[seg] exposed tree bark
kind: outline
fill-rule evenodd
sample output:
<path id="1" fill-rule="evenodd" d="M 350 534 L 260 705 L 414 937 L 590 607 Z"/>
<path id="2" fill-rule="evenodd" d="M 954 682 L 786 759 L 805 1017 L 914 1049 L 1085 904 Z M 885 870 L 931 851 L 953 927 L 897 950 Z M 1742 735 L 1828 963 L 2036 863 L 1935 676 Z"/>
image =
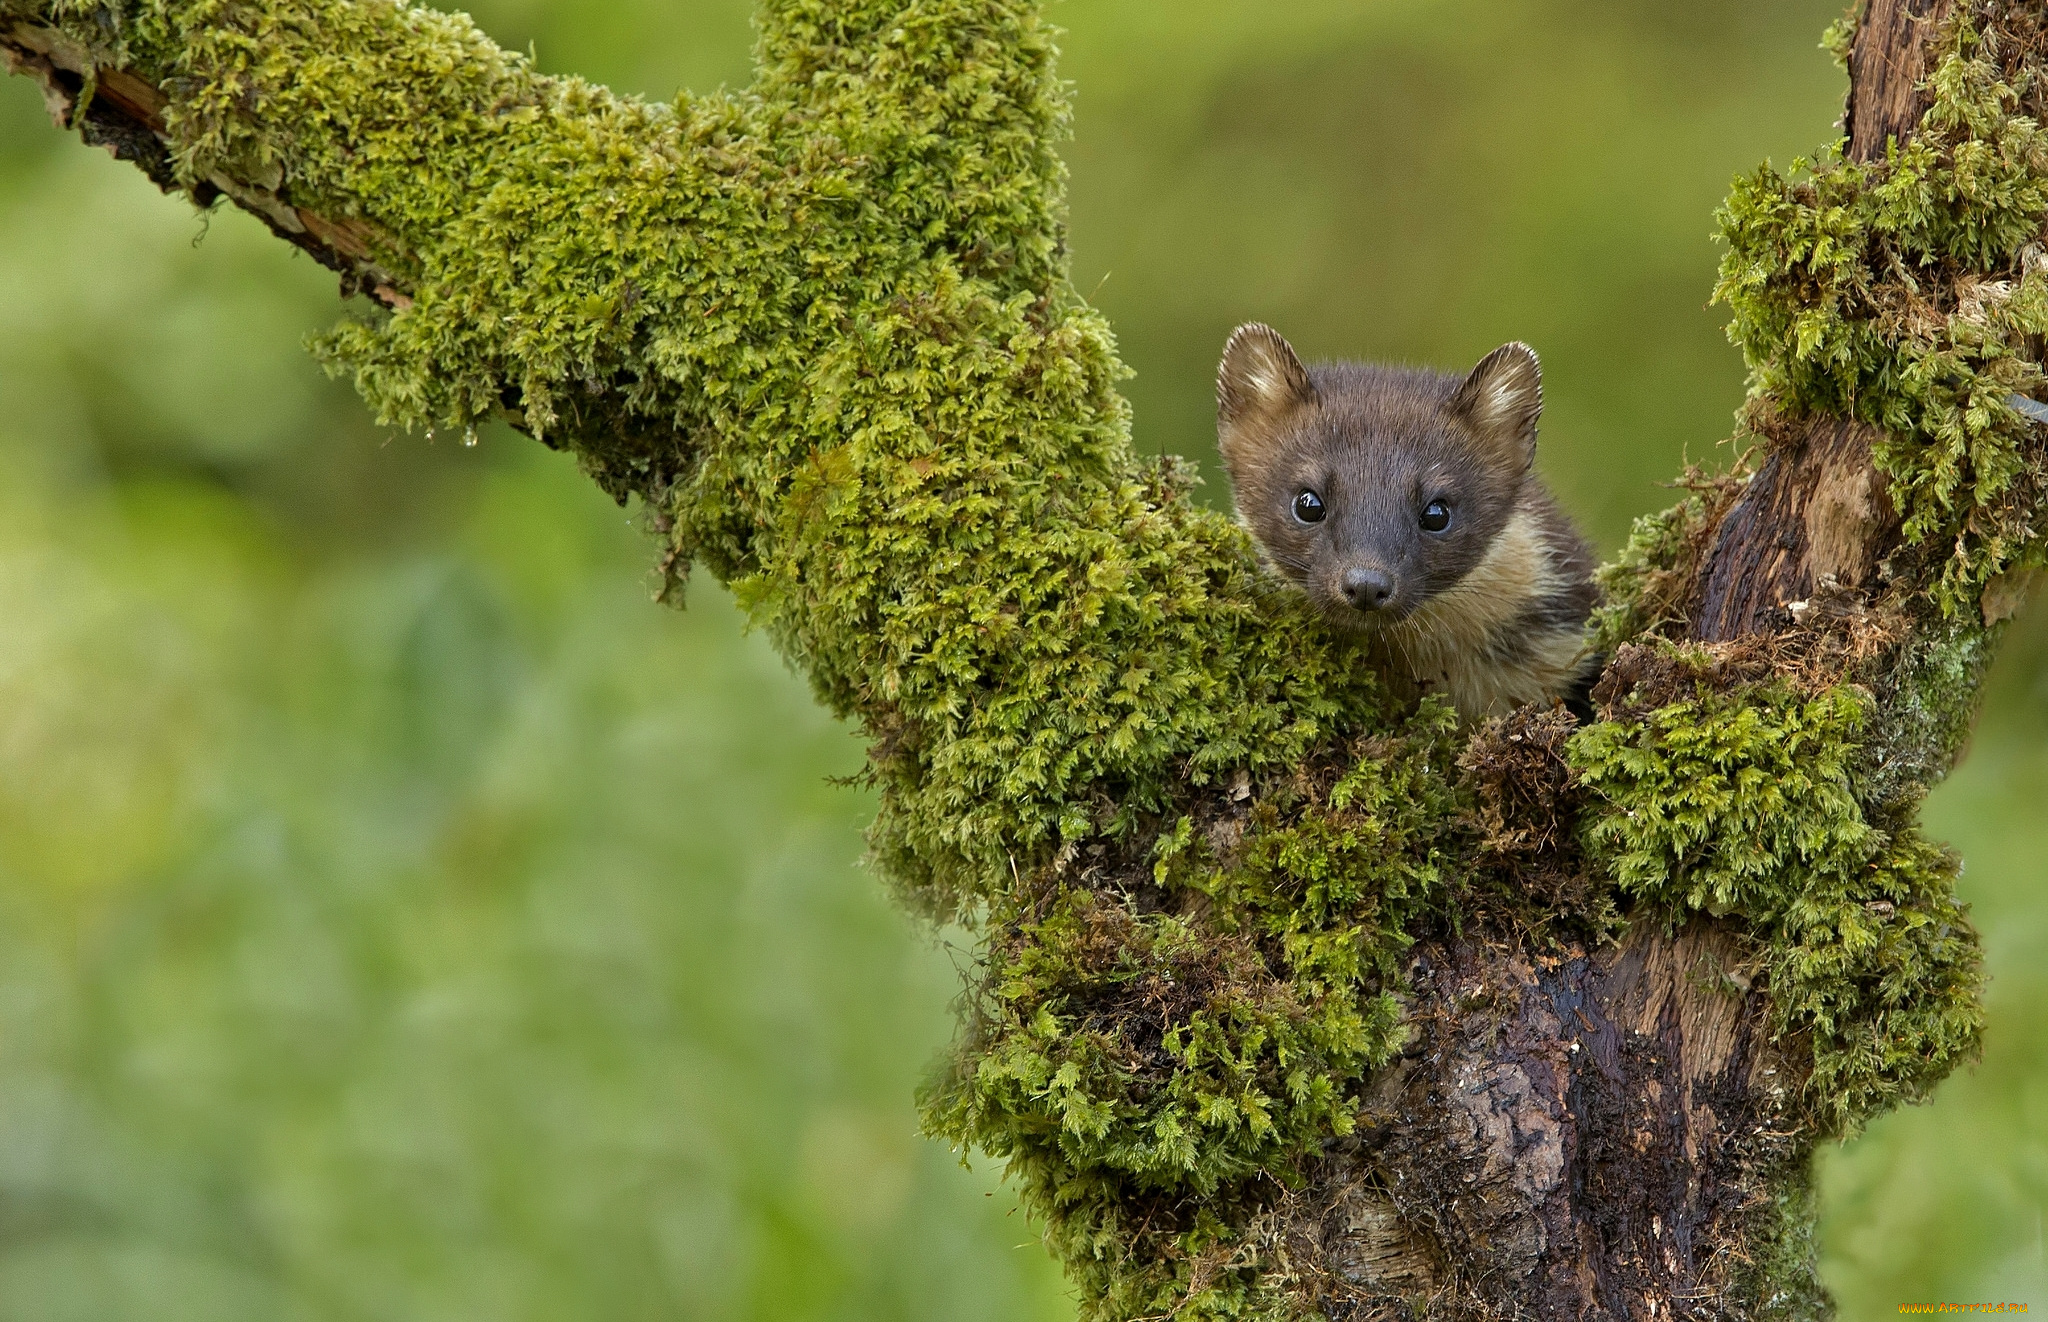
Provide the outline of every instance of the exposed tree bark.
<path id="1" fill-rule="evenodd" d="M 1645 924 L 1618 946 L 1540 954 L 1470 941 L 1426 948 L 1417 957 L 1417 1036 L 1400 1061 L 1375 1080 L 1367 1126 L 1333 1158 L 1302 1205 L 1308 1217 L 1295 1232 L 1321 1277 L 1322 1302 L 1333 1317 L 1371 1316 L 1423 1287 L 1447 1315 L 1559 1318 L 1724 1316 L 1752 1215 L 1791 1152 L 1786 1123 L 1802 1076 L 1799 1066 L 1769 1040 L 1763 1003 L 1735 935 L 1711 922 L 1694 922 L 1673 937 Z"/>
<path id="2" fill-rule="evenodd" d="M 181 192 L 163 116 L 170 100 L 158 87 L 129 69 L 98 67 L 86 50 L 57 30 L 31 21 L 0 22 L 0 56 L 9 72 L 31 76 L 40 84 L 51 120 L 57 127 L 77 129 L 86 143 L 104 148 L 117 159 L 134 164 L 165 192 Z M 222 195 L 263 222 L 272 232 L 342 275 L 342 296 L 364 293 L 390 308 L 410 306 L 396 279 L 371 258 L 371 236 L 362 222 L 327 217 L 293 204 L 279 192 L 279 182 L 214 171 L 189 189 L 193 202 L 205 207 Z"/>
<path id="3" fill-rule="evenodd" d="M 1849 58 L 1851 85 L 1844 123 L 1852 159 L 1867 161 L 1883 157 L 1888 141 L 1908 139 L 1930 102 L 1924 83 L 1931 68 L 1927 55 L 1929 44 L 1951 9 L 1952 0 L 1870 0 L 1859 19 Z"/>
<path id="4" fill-rule="evenodd" d="M 1772 448 L 1721 520 L 1713 546 L 1699 573 L 1698 603 L 1692 612 L 1692 636 L 1703 642 L 1722 642 L 1783 629 L 1824 582 L 1846 589 L 1866 588 L 1889 541 L 1896 539 L 1898 522 L 1886 494 L 1885 480 L 1872 463 L 1873 428 L 1844 419 L 1824 417 L 1805 423 L 1795 436 Z"/>
<path id="5" fill-rule="evenodd" d="M 759 254 L 689 253 L 725 279 L 670 296 L 675 325 L 709 322 L 754 295 L 735 271 L 751 262 L 778 301 L 720 345 L 739 344 L 740 367 L 652 334 L 605 358 L 602 340 L 653 301 L 644 274 L 593 238 L 584 268 L 546 271 L 549 280 L 590 280 L 583 308 L 600 348 L 561 368 L 565 352 L 512 349 L 477 370 L 491 399 L 524 425 L 534 383 L 573 381 L 553 406 L 562 432 L 607 491 L 644 497 L 671 545 L 663 570 L 701 555 L 720 574 L 755 586 L 770 630 L 836 709 L 865 723 L 890 813 L 878 849 L 909 888 L 938 893 L 936 877 L 984 877 L 972 899 L 1024 949 L 1056 903 L 1087 890 L 1117 997 L 1088 1022 L 1152 1025 L 1113 1040 L 1139 1061 L 1120 1078 L 1175 1069 L 1160 1042 L 1180 1029 L 1176 1000 L 1238 976 L 1269 990 L 1295 956 L 1223 931 L 1216 902 L 1149 887 L 1156 847 L 1176 819 L 1204 821 L 1229 872 L 1253 801 L 1264 802 L 1291 770 L 1219 751 L 1217 727 L 1165 739 L 1135 718 L 1087 722 L 1090 708 L 1044 715 L 1002 705 L 1030 695 L 1022 670 L 1003 670 L 1019 629 L 1072 637 L 1075 655 L 1105 636 L 1125 692 L 1159 670 L 1159 658 L 1216 635 L 1162 632 L 1156 621 L 1244 619 L 1213 647 L 1202 684 L 1239 683 L 1275 621 L 1240 540 L 1192 512 L 1165 477 L 1140 479 L 1077 439 L 1113 435 L 1117 414 L 1057 262 L 1056 169 L 1024 200 L 947 187 L 949 168 L 931 154 L 956 124 L 1041 165 L 1053 116 L 1010 85 L 974 85 L 934 55 L 940 71 L 919 83 L 905 43 L 925 39 L 894 13 L 824 18 L 796 0 L 773 5 L 766 44 L 777 100 L 712 108 L 681 127 L 650 113 L 625 139 L 636 170 L 687 169 L 697 193 L 746 201 Z M 1357 1125 L 1240 1198 L 1265 1210 L 1219 1267 L 1164 1253 L 1162 1269 L 1194 1300 L 1217 1272 L 1284 1291 L 1252 1295 L 1253 1308 L 1318 1306 L 1332 1317 L 1693 1319 L 1798 1315 L 1825 1307 L 1812 1275 L 1805 1162 L 1816 1132 L 1806 1094 L 1814 1048 L 1774 1019 L 1756 925 L 1741 915 L 1655 913 L 1644 904 L 1618 942 L 1590 909 L 1542 931 L 1480 910 L 1418 931 L 1400 991 L 1406 1043 L 1388 1063 L 1357 1081 Z M 1675 621 L 1665 638 L 1707 646 L 1707 666 L 1680 681 L 1645 648 L 1624 649 L 1598 695 L 1611 721 L 1656 708 L 1675 692 L 1729 692 L 1791 658 L 1882 689 L 1912 662 L 1911 638 L 1945 626 L 1900 604 L 1913 593 L 1904 521 L 1872 456 L 1884 434 L 1867 421 L 1759 411 L 1765 452 L 1753 475 L 1716 485 L 1662 592 Z M 0 48 L 14 70 L 42 83 L 54 120 L 137 165 L 160 187 L 226 196 L 398 315 L 378 333 L 403 338 L 462 292 L 435 226 L 357 194 L 355 165 L 406 106 L 363 99 L 321 117 L 346 127 L 326 174 L 298 159 L 197 148 L 176 48 L 145 66 L 108 62 L 44 5 L 0 2 Z M 881 662 L 846 640 L 891 639 L 903 615 L 831 613 L 851 552 L 802 530 L 891 483 L 943 483 L 946 500 L 990 494 L 975 518 L 1003 508 L 995 469 L 940 469 L 978 424 L 947 411 L 950 396 L 889 384 L 911 370 L 912 355 L 876 345 L 879 319 L 937 346 L 1079 344 L 1000 377 L 1025 431 L 1055 415 L 1070 430 L 1033 433 L 1030 463 L 1056 475 L 1041 497 L 1054 516 L 1110 531 L 1070 567 L 1034 561 L 1047 590 L 991 599 L 951 632 L 904 641 Z M 1513 885 L 1548 877 L 1560 895 L 1609 885 L 1582 850 L 1576 814 L 1592 809 L 1563 751 L 1570 724 L 1552 713 L 1488 727 L 1467 750 L 1467 770 L 1497 755 L 1522 769 L 1480 785 L 1487 848 L 1520 853 L 1503 869 Z M 1873 161 L 1911 137 L 1950 0 L 1870 0 L 1851 51 L 1846 122 L 1851 160 Z M 1307 697 L 1189 684 L 1172 703 L 1244 707 L 1247 744 L 1275 746 L 1288 730 L 1300 767 L 1332 758 L 1361 721 L 1338 645 L 1296 657 L 1289 679 Z M 1056 829 L 948 800 L 945 830 L 917 816 L 957 787 L 944 780 L 961 729 L 995 711 L 1004 722 L 1041 722 L 984 798 L 1034 794 L 1040 778 L 1066 775 Z M 539 108 L 583 129 L 619 109 L 508 63 L 443 108 L 468 145 Z M 1072 1155 L 1074 1129 L 1020 1130 L 1008 1152 L 1028 1181 L 1036 1163 L 1072 1162 L 1103 1207 L 1151 1207 L 1186 1218 L 1200 1200 Z M 735 459 L 756 418 L 773 414 L 853 435 L 899 428 L 936 443 L 896 454 L 893 467 L 858 469 L 855 444 L 805 443 L 764 476 Z M 1215 938 L 1212 958 L 1175 964 L 1127 995 L 1133 933 L 1163 913 Z M 892 262 L 915 274 L 868 303 L 864 322 L 828 296 L 791 297 L 806 271 Z M 917 579 L 929 565 L 981 563 L 920 546 L 867 600 L 943 614 L 956 580 Z M 1871 802 L 1908 802 L 1949 751 L 1926 731 L 1899 736 Z M 1036 40 L 1031 6 L 958 6 L 977 26 L 961 47 Z M 1165 584 L 1119 633 L 1094 634 L 1099 582 Z M 518 171 L 514 148 L 480 147 L 461 198 L 484 197 Z M 916 667 L 945 648 L 966 685 L 915 710 Z M 1150 1210 L 1114 1233 L 1133 1260 L 1160 1234 Z M 1199 586 L 1171 578 L 1176 557 L 1215 554 Z M 852 121 L 847 97 L 886 100 L 881 128 Z M 1154 561 L 1110 564 L 1104 546 L 1164 547 Z M 1106 1250 L 1073 1251 L 1078 1271 L 1125 1268 Z M 395 65 L 410 56 L 402 23 L 377 35 Z M 257 73 L 241 85 L 250 122 L 268 111 Z M 2010 613 L 2013 581 L 1983 595 L 1982 611 Z M 867 214 L 866 247 L 832 237 Z M 1123 799 L 1144 827 L 1103 826 Z M 510 238 L 501 265 L 530 263 L 533 254 Z M 386 361 L 371 355 L 365 389 L 377 395 Z M 1141 795 L 1148 766 L 1177 787 Z M 947 302 L 957 284 L 987 290 L 982 299 Z"/>
<path id="6" fill-rule="evenodd" d="M 1636 925 L 1620 945 L 1544 957 L 1514 945 L 1465 940 L 1420 953 L 1415 1042 L 1373 1091 L 1375 1123 L 1322 1172 L 1300 1243 L 1323 1276 L 1332 1315 L 1378 1316 L 1425 1283 L 1445 1316 L 1464 1316 L 1456 1295 L 1478 1304 L 1471 1314 L 1549 1319 L 1792 1316 L 1825 1305 L 1812 1282 L 1783 1280 L 1784 1263 L 1761 1268 L 1788 1297 L 1773 1309 L 1738 1279 L 1758 1272 L 1778 1200 L 1796 1193 L 1806 1151 L 1794 1113 L 1807 1069 L 1796 1043 L 1775 1042 L 1740 924 L 1698 918 L 1673 937 L 1654 925 Z M 1870 600 L 1881 561 L 1903 547 L 1899 518 L 1871 456 L 1878 429 L 1851 419 L 1822 415 L 1771 425 L 1762 463 L 1717 514 L 1707 549 L 1680 590 L 1690 638 L 1707 645 L 1745 640 L 1760 651 L 1803 634 L 1816 591 L 1853 602 Z M 1951 8 L 1947 0 L 1870 0 L 1856 27 L 1846 119 L 1849 159 L 1869 162 L 1910 137 L 1929 105 L 1930 48 Z"/>
<path id="7" fill-rule="evenodd" d="M 1884 493 L 1884 480 L 1870 461 L 1874 429 L 1842 419 L 1822 417 L 1805 424 L 1800 438 L 1773 448 L 1722 522 L 1716 542 L 1700 574 L 1700 590 L 1692 616 L 1695 637 L 1712 643 L 1770 631 L 1791 622 L 1784 613 L 1789 603 L 1807 601 L 1816 586 L 1831 577 L 1844 588 L 1864 588 L 1882 553 L 1896 542 L 1897 523 Z M 1844 120 L 1850 160 L 1881 160 L 1888 146 L 1907 141 L 1932 100 L 1925 85 L 1929 46 L 1950 9 L 1950 0 L 1870 0 L 1859 20 L 1849 58 L 1850 86 Z"/>

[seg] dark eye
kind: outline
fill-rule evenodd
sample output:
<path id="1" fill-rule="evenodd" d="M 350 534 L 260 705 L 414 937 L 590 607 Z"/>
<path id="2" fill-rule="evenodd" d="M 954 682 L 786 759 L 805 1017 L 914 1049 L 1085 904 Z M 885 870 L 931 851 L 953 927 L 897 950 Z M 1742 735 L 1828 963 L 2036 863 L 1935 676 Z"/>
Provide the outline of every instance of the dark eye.
<path id="1" fill-rule="evenodd" d="M 1419 517 L 1421 527 L 1426 531 L 1434 533 L 1444 532 L 1452 523 L 1452 510 L 1449 504 L 1442 500 L 1433 500 L 1424 507 Z"/>
<path id="2" fill-rule="evenodd" d="M 1296 495 L 1293 504 L 1294 517 L 1299 521 L 1306 524 L 1316 524 L 1324 520 L 1326 513 L 1324 503 L 1318 494 L 1312 490 L 1303 490 Z"/>

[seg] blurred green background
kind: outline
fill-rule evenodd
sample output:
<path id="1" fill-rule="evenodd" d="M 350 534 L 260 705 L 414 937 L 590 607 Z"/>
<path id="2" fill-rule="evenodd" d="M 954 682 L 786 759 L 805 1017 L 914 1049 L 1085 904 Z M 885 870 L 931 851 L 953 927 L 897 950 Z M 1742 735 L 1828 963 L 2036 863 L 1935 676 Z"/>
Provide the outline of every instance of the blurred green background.
<path id="1" fill-rule="evenodd" d="M 947 1034 L 958 950 L 913 931 L 857 866 L 866 797 L 826 783 L 861 757 L 706 582 L 682 614 L 648 604 L 648 545 L 563 459 L 498 429 L 475 448 L 382 432 L 298 348 L 334 311 L 334 279 L 231 211 L 204 219 L 48 126 L 31 85 L 0 79 L 0 1058 L 0 1322 L 287 1319 L 1059 1319 L 1073 1304 L 994 1176 L 916 1138 L 910 1091 Z M 1228 327 L 1252 316 L 1275 322 L 1307 352 L 1466 364 L 1509 337 L 1534 342 L 1548 367 L 1544 466 L 1609 551 L 1687 455 L 1711 458 L 1741 394 L 1741 367 L 1704 302 L 1715 258 L 1709 217 L 1732 172 L 1824 141 L 1843 82 L 1815 42 L 1840 0 L 1068 0 L 1075 279 L 1110 315 L 1133 367 L 1138 444 L 1211 457 L 1211 366 Z M 2048 613 L 2036 608 L 2003 658 L 1972 761 L 1928 806 L 1931 826 L 1961 849 L 1995 978 L 1985 1064 L 1823 1160 L 1828 1271 L 1849 1319 L 1893 1315 L 1902 1300 L 2012 1299 L 2048 1307 Z M 743 0 L 496 0 L 477 17 L 544 64 L 654 96 L 746 79 L 749 36 Z"/>

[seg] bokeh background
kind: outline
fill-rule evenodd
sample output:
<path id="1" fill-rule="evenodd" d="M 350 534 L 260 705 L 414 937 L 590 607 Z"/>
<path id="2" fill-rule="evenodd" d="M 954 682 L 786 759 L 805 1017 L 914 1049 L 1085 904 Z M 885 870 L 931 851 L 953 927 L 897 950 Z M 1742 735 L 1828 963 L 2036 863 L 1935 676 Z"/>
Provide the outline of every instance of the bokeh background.
<path id="1" fill-rule="evenodd" d="M 230 210 L 204 218 L 49 127 L 31 85 L 0 81 L 0 1322 L 735 1319 L 1063 1319 L 1074 1306 L 996 1177 L 916 1137 L 910 1092 L 946 1037 L 961 951 L 892 913 L 858 863 L 867 798 L 827 782 L 861 756 L 705 581 L 681 614 L 648 603 L 649 546 L 564 460 L 499 429 L 473 447 L 380 431 L 299 349 L 334 312 L 334 280 Z M 1826 140 L 1844 81 L 1815 43 L 1840 0 L 1069 0 L 1057 10 L 1079 99 L 1072 161 L 1075 280 L 1111 315 L 1130 363 L 1139 445 L 1212 459 L 1210 372 L 1227 329 L 1253 316 L 1282 326 L 1306 352 L 1464 364 L 1511 337 L 1538 345 L 1549 373 L 1543 466 L 1609 552 L 1685 457 L 1713 459 L 1741 394 L 1741 367 L 1705 303 L 1715 259 L 1710 216 L 1732 173 Z M 2048 1299 L 2048 610 L 2019 625 L 1990 691 L 1974 758 L 1928 805 L 1930 824 L 1962 851 L 1994 978 L 1985 1063 L 1823 1159 L 1827 1268 L 1848 1319 L 1878 1318 L 1907 1300 Z M 492 0 L 476 16 L 543 64 L 658 97 L 748 77 L 744 0 Z"/>

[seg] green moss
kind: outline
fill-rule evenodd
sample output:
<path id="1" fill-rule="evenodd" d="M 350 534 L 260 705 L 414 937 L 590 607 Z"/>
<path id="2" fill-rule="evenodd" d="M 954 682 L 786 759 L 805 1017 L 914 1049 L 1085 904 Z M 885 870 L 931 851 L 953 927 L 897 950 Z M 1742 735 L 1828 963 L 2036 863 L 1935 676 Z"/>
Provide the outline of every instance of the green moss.
<path id="1" fill-rule="evenodd" d="M 1864 7 L 1863 0 L 1855 0 L 1842 16 L 1833 22 L 1824 30 L 1820 43 L 1840 67 L 1847 69 L 1857 29 L 1862 17 Z"/>
<path id="2" fill-rule="evenodd" d="M 1845 1132 L 1876 1111 L 1919 1097 L 1976 1050 L 1982 1024 L 1980 949 L 1954 890 L 1955 862 L 1905 822 L 1876 824 L 1867 816 L 1852 775 L 1863 757 L 1872 704 L 1868 693 L 1843 685 L 1810 696 L 1780 682 L 1700 695 L 1632 719 L 1595 723 L 1573 739 L 1568 755 L 1600 805 L 1582 824 L 1588 854 L 1609 868 L 1624 892 L 1675 918 L 1695 912 L 1740 915 L 1755 931 L 1779 1035 L 1812 1043 L 1809 1102 L 1825 1129 Z"/>
<path id="3" fill-rule="evenodd" d="M 1396 734 L 1368 740 L 1355 763 L 1326 789 L 1281 787 L 1253 802 L 1243 822 L 1222 818 L 1223 851 L 1186 816 L 1158 839 L 1150 886 L 1133 893 L 1065 886 L 992 938 L 969 1037 L 924 1099 L 929 1131 L 1002 1157 L 1088 1287 L 1089 1315 L 1126 1318 L 1174 1308 L 1187 1318 L 1235 1316 L 1271 1304 L 1260 1282 L 1275 1266 L 1249 1231 L 1281 1185 L 1298 1181 L 1303 1164 L 1352 1127 L 1358 1084 L 1401 1045 L 1400 959 L 1419 920 L 1443 907 L 1461 802 L 1447 773 L 1456 755 L 1454 714 L 1432 703 Z"/>
<path id="4" fill-rule="evenodd" d="M 1867 698 L 1845 687 L 1804 699 L 1786 684 L 1731 694 L 1702 693 L 1698 700 L 1664 707 L 1637 721 L 1598 722 L 1573 738 L 1569 754 L 1584 781 L 1614 808 L 1590 824 L 1587 840 L 1626 891 L 1682 910 L 1737 911 L 1771 923 L 1804 892 L 1815 868 L 1833 873 L 1851 870 L 1867 856 L 1874 832 L 1863 820 L 1848 778 L 1865 720 Z"/>
<path id="5" fill-rule="evenodd" d="M 1065 100 L 1036 4 L 978 0 L 901 4 L 773 3 L 762 9 L 761 78 L 749 93 L 648 105 L 572 79 L 544 79 L 460 19 L 383 1 L 269 0 L 233 5 L 139 2 L 53 8 L 81 44 L 145 68 L 176 94 L 167 120 L 190 178 L 227 170 L 277 178 L 298 206 L 357 225 L 412 306 L 362 312 L 319 346 L 393 425 L 463 429 L 507 407 L 621 498 L 637 493 L 671 541 L 670 576 L 698 560 L 718 573 L 833 711 L 867 723 L 884 802 L 874 846 L 908 896 L 940 915 L 970 909 L 1077 832 L 1116 829 L 1226 772 L 1286 765 L 1371 717 L 1374 689 L 1345 647 L 1264 584 L 1244 533 L 1186 499 L 1179 477 L 1135 460 L 1108 328 L 1066 283 L 1063 254 Z M 1111 785 L 1115 804 L 1098 823 L 1095 801 Z"/>
<path id="6" fill-rule="evenodd" d="M 1684 585 L 1692 541 L 1705 515 L 1704 501 L 1693 495 L 1666 510 L 1635 519 L 1629 539 L 1616 559 L 1595 572 L 1602 596 L 1592 620 L 1593 647 L 1611 657 L 1620 646 L 1654 632 L 1682 616 L 1684 602 L 1677 597 Z"/>
<path id="7" fill-rule="evenodd" d="M 1349 1122 L 1351 1088 L 1399 1035 L 1384 986 L 1410 897 L 1389 892 L 1384 913 L 1290 915 L 1282 898 L 1297 883 L 1361 900 L 1400 870 L 1360 871 L 1385 832 L 1420 841 L 1434 819 L 1380 817 L 1369 770 L 1332 795 L 1345 824 L 1259 857 L 1258 895 L 1237 900 L 1191 856 L 1170 858 L 1177 893 L 1214 889 L 1206 916 L 1137 910 L 1125 896 L 1074 889 L 1038 911 L 1015 888 L 1086 847 L 1137 853 L 1220 777 L 1273 778 L 1385 721 L 1378 687 L 1351 649 L 1261 575 L 1244 532 L 1187 499 L 1187 471 L 1135 459 L 1109 330 L 1067 284 L 1063 247 L 1065 101 L 1037 4 L 999 0 L 779 0 L 761 9 L 760 78 L 749 92 L 650 105 L 571 79 L 545 79 L 461 19 L 383 0 L 137 0 L 117 5 L 0 3 L 0 13 L 53 16 L 78 44 L 161 83 L 182 177 L 267 181 L 311 213 L 352 226 L 409 306 L 360 309 L 317 347 L 393 426 L 464 429 L 502 411 L 577 460 L 612 495 L 643 499 L 676 582 L 694 560 L 715 572 L 832 710 L 863 723 L 882 800 L 873 849 L 905 901 L 935 917 L 980 916 L 989 934 L 976 1028 L 956 1080 L 929 1099 L 930 1127 L 1006 1158 L 1102 1311 L 1122 1316 L 1164 1289 L 1250 1307 L 1259 1272 L 1216 1266 L 1243 1251 L 1258 1190 Z M 1132 1206 L 1206 1196 L 1200 1215 L 1140 1236 Z M 1152 988 L 1178 989 L 1169 1014 L 1145 1009 Z"/>
<path id="8" fill-rule="evenodd" d="M 1393 714 L 1356 651 L 1260 574 L 1244 531 L 1188 500 L 1185 470 L 1135 459 L 1110 331 L 1066 280 L 1061 142 L 1068 112 L 1039 5 L 1028 0 L 769 0 L 760 10 L 759 81 L 745 92 L 650 104 L 535 72 L 461 19 L 385 0 L 0 0 L 0 15 L 56 21 L 76 45 L 158 82 L 182 179 L 255 181 L 354 236 L 407 301 L 397 313 L 363 306 L 318 347 L 391 425 L 461 430 L 500 413 L 568 452 L 615 498 L 642 500 L 673 586 L 694 561 L 719 575 L 831 710 L 863 724 L 881 797 L 873 850 L 907 904 L 979 924 L 984 952 L 960 1049 L 924 1097 L 929 1129 L 1005 1159 L 1098 1318 L 1281 1316 L 1269 1215 L 1275 1194 L 1352 1121 L 1359 1083 L 1399 1045 L 1400 956 L 1422 921 L 1455 920 L 1467 820 L 1445 713 Z M 1812 1110 L 1832 1130 L 1923 1091 L 1975 1046 L 1979 966 L 1948 858 L 1910 825 L 1915 790 L 1954 757 L 1985 642 L 1969 608 L 1991 575 L 2047 556 L 2034 525 L 2047 458 L 2005 399 L 2048 384 L 2025 341 L 2048 332 L 2048 276 L 2024 255 L 2048 205 L 2048 136 L 2025 114 L 2036 92 L 1959 21 L 1935 71 L 1936 105 L 1913 143 L 1865 166 L 1841 158 L 1739 180 L 1722 217 L 1729 248 L 1719 287 L 1761 395 L 1781 412 L 1848 411 L 1888 430 L 1877 457 L 1927 564 L 1925 587 L 1951 623 L 1913 643 L 1879 706 L 1846 681 L 1812 692 L 1759 684 L 1589 726 L 1569 746 L 1588 793 L 1584 846 L 1649 920 L 1708 910 L 1749 925 L 1782 1036 L 1813 1045 Z M 1642 523 L 1606 583 L 1600 639 L 1610 649 L 1668 625 L 1708 506 L 1696 500 Z M 1238 776 L 1259 789 L 1242 823 L 1213 816 Z"/>
<path id="9" fill-rule="evenodd" d="M 1840 144 L 1785 176 L 1767 166 L 1737 181 L 1719 216 L 1727 247 L 1715 296 L 1731 310 L 1729 332 L 1752 366 L 1752 390 L 1795 416 L 1819 411 L 1856 416 L 1886 430 L 1875 456 L 1904 515 L 1907 539 L 1946 555 L 1928 589 L 1949 614 L 1972 609 L 1984 582 L 2017 563 L 2036 563 L 2043 552 L 2035 515 L 2048 458 L 2039 431 L 2008 405 L 2010 395 L 2037 395 L 2048 382 L 2028 341 L 2048 331 L 2048 266 L 2024 256 L 2048 210 L 2048 135 L 2031 114 L 2032 76 L 2009 77 L 1960 6 L 1930 80 L 1934 102 L 1911 141 L 1869 164 L 1847 160 Z"/>

